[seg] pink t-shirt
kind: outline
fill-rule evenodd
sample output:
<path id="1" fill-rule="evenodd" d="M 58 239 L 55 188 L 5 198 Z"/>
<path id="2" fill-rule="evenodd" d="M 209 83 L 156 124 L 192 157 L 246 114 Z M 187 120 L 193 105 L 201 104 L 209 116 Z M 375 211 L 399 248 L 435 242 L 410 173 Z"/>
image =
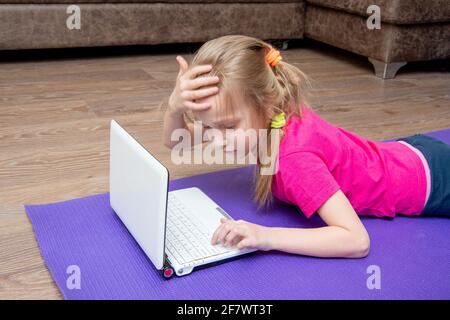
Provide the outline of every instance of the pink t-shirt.
<path id="1" fill-rule="evenodd" d="M 370 215 L 380 217 L 393 217 L 397 214 L 412 215 L 420 215 L 425 205 L 427 188 L 426 172 L 421 159 L 413 150 L 404 144 L 396 141 L 388 142 L 379 142 L 363 138 L 342 128 L 335 126 L 321 118 L 306 105 L 303 109 L 303 117 L 293 116 L 288 120 L 284 128 L 285 135 L 280 144 L 278 170 L 274 176 L 272 187 L 272 194 L 281 200 L 298 206 L 308 218 L 339 189 L 346 195 L 358 215 Z"/>

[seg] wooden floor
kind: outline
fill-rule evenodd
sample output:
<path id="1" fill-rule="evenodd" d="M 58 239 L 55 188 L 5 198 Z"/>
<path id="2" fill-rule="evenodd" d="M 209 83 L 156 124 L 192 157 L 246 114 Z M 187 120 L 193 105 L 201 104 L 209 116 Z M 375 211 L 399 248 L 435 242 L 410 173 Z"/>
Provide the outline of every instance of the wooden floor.
<path id="1" fill-rule="evenodd" d="M 217 166 L 175 166 L 171 164 L 168 150 L 161 144 L 162 112 L 158 108 L 162 100 L 170 94 L 178 68 L 175 59 L 177 53 L 191 59 L 194 46 L 161 47 L 155 46 L 135 49 L 107 49 L 100 51 L 65 51 L 61 53 L 37 52 L 0 54 L 0 299 L 23 298 L 62 298 L 43 262 L 29 221 L 22 205 L 54 202 L 108 191 L 108 129 L 110 119 L 115 118 L 168 166 L 173 178 L 221 169 Z M 450 82 L 449 67 L 444 61 L 409 64 L 401 69 L 395 79 L 384 81 L 374 76 L 372 68 L 366 58 L 312 41 L 299 41 L 282 53 L 285 60 L 296 65 L 314 80 L 314 105 L 319 115 L 335 124 L 371 139 L 384 139 L 450 127 Z"/>

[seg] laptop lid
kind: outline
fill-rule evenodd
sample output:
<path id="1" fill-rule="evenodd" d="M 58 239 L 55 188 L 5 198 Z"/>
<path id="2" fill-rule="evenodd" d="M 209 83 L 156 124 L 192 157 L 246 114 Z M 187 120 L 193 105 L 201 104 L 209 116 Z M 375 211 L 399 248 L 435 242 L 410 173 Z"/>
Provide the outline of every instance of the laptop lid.
<path id="1" fill-rule="evenodd" d="M 112 119 L 110 129 L 110 205 L 122 221 L 137 242 L 158 270 L 163 268 L 165 256 L 165 233 L 167 198 L 169 174 L 166 168 L 116 122 Z"/>

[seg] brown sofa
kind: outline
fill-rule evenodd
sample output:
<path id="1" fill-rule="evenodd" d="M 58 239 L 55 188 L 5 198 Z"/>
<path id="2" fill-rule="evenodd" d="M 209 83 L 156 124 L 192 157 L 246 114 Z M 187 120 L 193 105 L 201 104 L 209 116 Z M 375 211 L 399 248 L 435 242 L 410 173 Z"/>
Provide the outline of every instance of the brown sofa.
<path id="1" fill-rule="evenodd" d="M 221 0 L 219 4 L 211 0 L 6 0 L 0 0 L 0 50 L 48 48 L 81 47 L 192 42 L 201 42 L 226 34 L 245 34 L 264 39 L 300 39 L 305 36 L 368 57 L 373 64 L 377 75 L 383 78 L 393 78 L 397 70 L 408 61 L 442 59 L 450 57 L 450 0 L 305 0 Z M 369 30 L 366 25 L 367 7 L 376 3 L 381 9 L 381 29 Z M 65 24 L 69 15 L 66 11 L 70 4 L 77 4 L 81 10 L 81 29 L 70 30 Z"/>
<path id="2" fill-rule="evenodd" d="M 0 50 L 13 49 L 80 47 L 193 42 L 202 42 L 226 34 L 245 34 L 266 39 L 298 39 L 303 37 L 304 27 L 305 2 L 294 0 L 221 0 L 221 4 L 210 0 L 0 0 Z M 65 11 L 70 4 L 77 4 L 81 10 L 81 29 L 69 30 L 66 26 L 66 21 L 69 16 Z"/>
<path id="3" fill-rule="evenodd" d="M 411 61 L 441 59 L 450 58 L 450 0 L 444 0 L 307 0 L 305 32 L 305 37 L 321 41 L 368 57 L 374 66 L 376 75 L 383 78 L 393 78 L 400 67 Z M 365 13 L 370 4 L 377 4 L 381 10 L 381 28 L 371 30 L 367 28 L 366 23 L 367 17 L 371 14 Z"/>

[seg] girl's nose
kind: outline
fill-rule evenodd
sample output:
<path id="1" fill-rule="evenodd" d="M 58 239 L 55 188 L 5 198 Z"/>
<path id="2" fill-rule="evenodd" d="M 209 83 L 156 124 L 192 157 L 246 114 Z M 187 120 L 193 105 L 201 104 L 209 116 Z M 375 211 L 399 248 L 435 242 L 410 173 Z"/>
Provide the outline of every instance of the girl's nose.
<path id="1" fill-rule="evenodd" d="M 231 152 L 235 150 L 234 142 L 233 137 L 227 137 L 226 133 L 224 132 L 219 131 L 215 131 L 210 133 L 207 137 L 208 141 L 209 141 L 217 148 L 222 148 L 226 152 Z"/>
<path id="2" fill-rule="evenodd" d="M 207 136 L 208 141 L 209 141 L 215 146 L 219 148 L 225 146 L 226 143 L 220 132 L 216 131 L 212 132 L 210 132 Z"/>
<path id="3" fill-rule="evenodd" d="M 231 152 L 235 150 L 234 145 L 234 144 L 227 141 L 225 144 L 224 148 L 225 152 Z"/>

